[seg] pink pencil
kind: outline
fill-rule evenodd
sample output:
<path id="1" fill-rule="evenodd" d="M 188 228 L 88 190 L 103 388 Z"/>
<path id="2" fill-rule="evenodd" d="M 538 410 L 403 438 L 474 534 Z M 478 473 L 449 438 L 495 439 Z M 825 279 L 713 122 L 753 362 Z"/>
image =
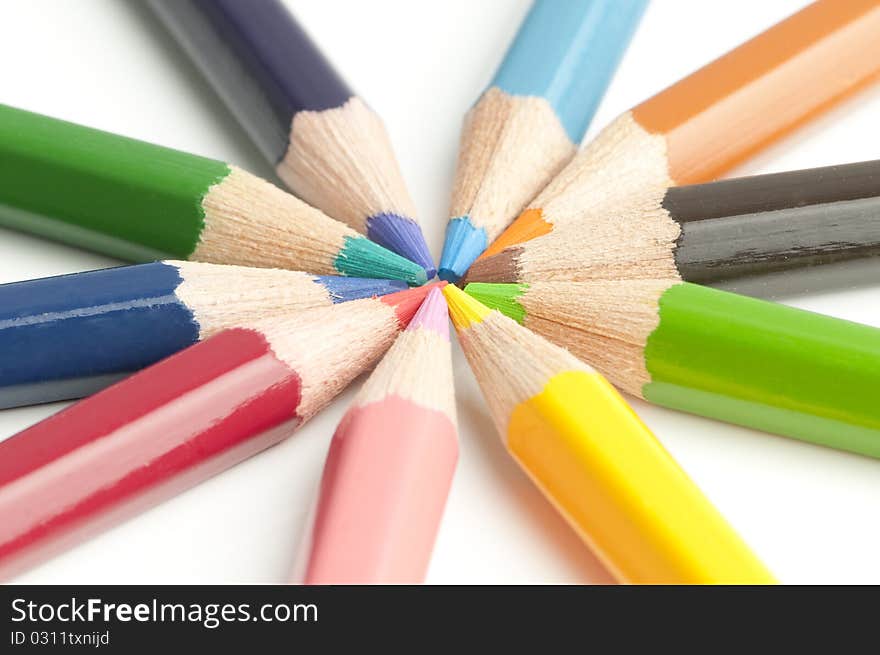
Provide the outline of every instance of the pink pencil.
<path id="1" fill-rule="evenodd" d="M 356 584 L 421 583 L 424 579 L 458 457 L 458 449 L 447 310 L 442 293 L 436 288 L 431 291 L 406 330 L 401 334 L 362 388 L 334 434 L 325 465 L 315 517 L 306 551 L 304 584 Z"/>

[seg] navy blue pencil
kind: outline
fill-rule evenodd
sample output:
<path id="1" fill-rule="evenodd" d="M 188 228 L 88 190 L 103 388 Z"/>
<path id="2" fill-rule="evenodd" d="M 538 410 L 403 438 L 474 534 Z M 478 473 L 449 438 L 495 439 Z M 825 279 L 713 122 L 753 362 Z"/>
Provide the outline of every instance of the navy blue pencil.
<path id="1" fill-rule="evenodd" d="M 312 275 L 293 271 L 177 261 L 165 261 L 38 279 L 0 285 L 0 409 L 83 397 L 221 330 L 253 320 L 254 316 L 268 316 L 328 306 L 336 303 L 401 291 L 409 287 L 402 281 Z"/>
<path id="2" fill-rule="evenodd" d="M 430 281 L 436 269 L 419 226 L 388 135 L 380 118 L 351 90 L 279 0 L 149 0 L 154 12 L 224 101 L 283 180 L 296 195 L 378 243 L 424 267 Z"/>

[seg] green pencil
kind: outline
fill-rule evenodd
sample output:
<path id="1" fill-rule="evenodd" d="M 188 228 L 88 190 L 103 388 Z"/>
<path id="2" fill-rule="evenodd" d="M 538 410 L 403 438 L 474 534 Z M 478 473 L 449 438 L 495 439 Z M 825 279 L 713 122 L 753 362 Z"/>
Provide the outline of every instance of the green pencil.
<path id="1" fill-rule="evenodd" d="M 673 280 L 626 280 L 585 282 L 544 282 L 528 284 L 468 284 L 467 293 L 564 347 L 600 371 L 621 389 L 652 403 L 856 453 L 880 458 L 880 329 L 727 292 Z"/>
<path id="2" fill-rule="evenodd" d="M 0 105 L 0 224 L 135 262 L 174 258 L 228 264 L 295 269 L 312 273 L 400 279 L 416 285 L 426 282 L 423 268 L 385 249 L 273 185 L 230 164 L 96 130 L 6 106 Z"/>

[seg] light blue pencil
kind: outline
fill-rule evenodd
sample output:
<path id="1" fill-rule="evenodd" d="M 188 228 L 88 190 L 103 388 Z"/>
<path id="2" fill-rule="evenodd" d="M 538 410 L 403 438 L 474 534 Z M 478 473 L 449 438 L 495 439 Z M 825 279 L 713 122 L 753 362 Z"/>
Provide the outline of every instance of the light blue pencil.
<path id="1" fill-rule="evenodd" d="M 647 0 L 535 0 L 493 80 L 465 118 L 448 225 L 439 271 L 440 278 L 454 283 L 526 205 L 573 156 L 599 104 L 647 4 Z"/>

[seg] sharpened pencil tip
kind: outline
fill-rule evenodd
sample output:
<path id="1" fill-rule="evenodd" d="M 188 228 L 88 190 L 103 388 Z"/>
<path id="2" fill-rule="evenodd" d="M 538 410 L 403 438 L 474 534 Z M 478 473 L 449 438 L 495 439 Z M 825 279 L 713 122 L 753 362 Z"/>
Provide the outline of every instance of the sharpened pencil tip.
<path id="1" fill-rule="evenodd" d="M 545 220 L 543 216 L 543 210 L 538 208 L 531 208 L 522 212 L 518 218 L 492 243 L 478 259 L 480 261 L 498 254 L 511 247 L 550 233 L 553 229 L 553 224 Z"/>
<path id="2" fill-rule="evenodd" d="M 493 311 L 486 307 L 454 285 L 448 285 L 443 288 L 443 292 L 449 308 L 449 315 L 456 329 L 459 330 L 468 328 L 471 324 L 482 322 L 484 318 Z"/>
<path id="3" fill-rule="evenodd" d="M 497 283 L 517 283 L 519 273 L 518 268 L 518 258 L 522 249 L 514 246 L 488 258 L 481 257 L 476 260 L 467 271 L 463 279 L 459 282 L 459 286 L 465 286 L 474 282 Z"/>
<path id="4" fill-rule="evenodd" d="M 436 276 L 436 268 L 427 246 L 420 226 L 412 219 L 391 213 L 381 213 L 366 219 L 367 235 L 371 240 L 419 265 L 424 269 L 427 281 Z"/>
<path id="5" fill-rule="evenodd" d="M 333 304 L 359 299 L 381 296 L 408 289 L 408 284 L 402 280 L 393 280 L 336 276 L 316 276 L 313 281 L 325 288 Z"/>
<path id="6" fill-rule="evenodd" d="M 480 283 L 470 283 L 464 288 L 464 292 L 491 309 L 497 310 L 521 324 L 525 321 L 526 312 L 524 307 L 518 300 L 530 287 L 526 284 L 502 284 Z"/>
<path id="7" fill-rule="evenodd" d="M 449 321 L 447 304 L 440 287 L 434 286 L 430 291 L 406 329 L 411 330 L 419 328 L 432 330 L 444 338 L 449 339 Z"/>
<path id="8" fill-rule="evenodd" d="M 456 283 L 464 274 L 470 266 L 485 249 L 487 245 L 487 236 L 484 228 L 474 228 L 468 216 L 451 219 L 447 225 L 444 246 L 438 273 L 440 278 L 451 283 Z"/>
<path id="9" fill-rule="evenodd" d="M 399 323 L 401 328 L 405 328 L 410 322 L 425 299 L 432 289 L 445 287 L 446 282 L 436 282 L 434 283 L 383 296 L 380 300 L 394 308 Z"/>
<path id="10" fill-rule="evenodd" d="M 428 278 L 423 267 L 405 258 L 362 236 L 351 236 L 345 238 L 344 246 L 337 257 L 334 263 L 336 269 L 346 276 L 405 280 L 409 284 L 414 286 L 426 284 Z"/>

